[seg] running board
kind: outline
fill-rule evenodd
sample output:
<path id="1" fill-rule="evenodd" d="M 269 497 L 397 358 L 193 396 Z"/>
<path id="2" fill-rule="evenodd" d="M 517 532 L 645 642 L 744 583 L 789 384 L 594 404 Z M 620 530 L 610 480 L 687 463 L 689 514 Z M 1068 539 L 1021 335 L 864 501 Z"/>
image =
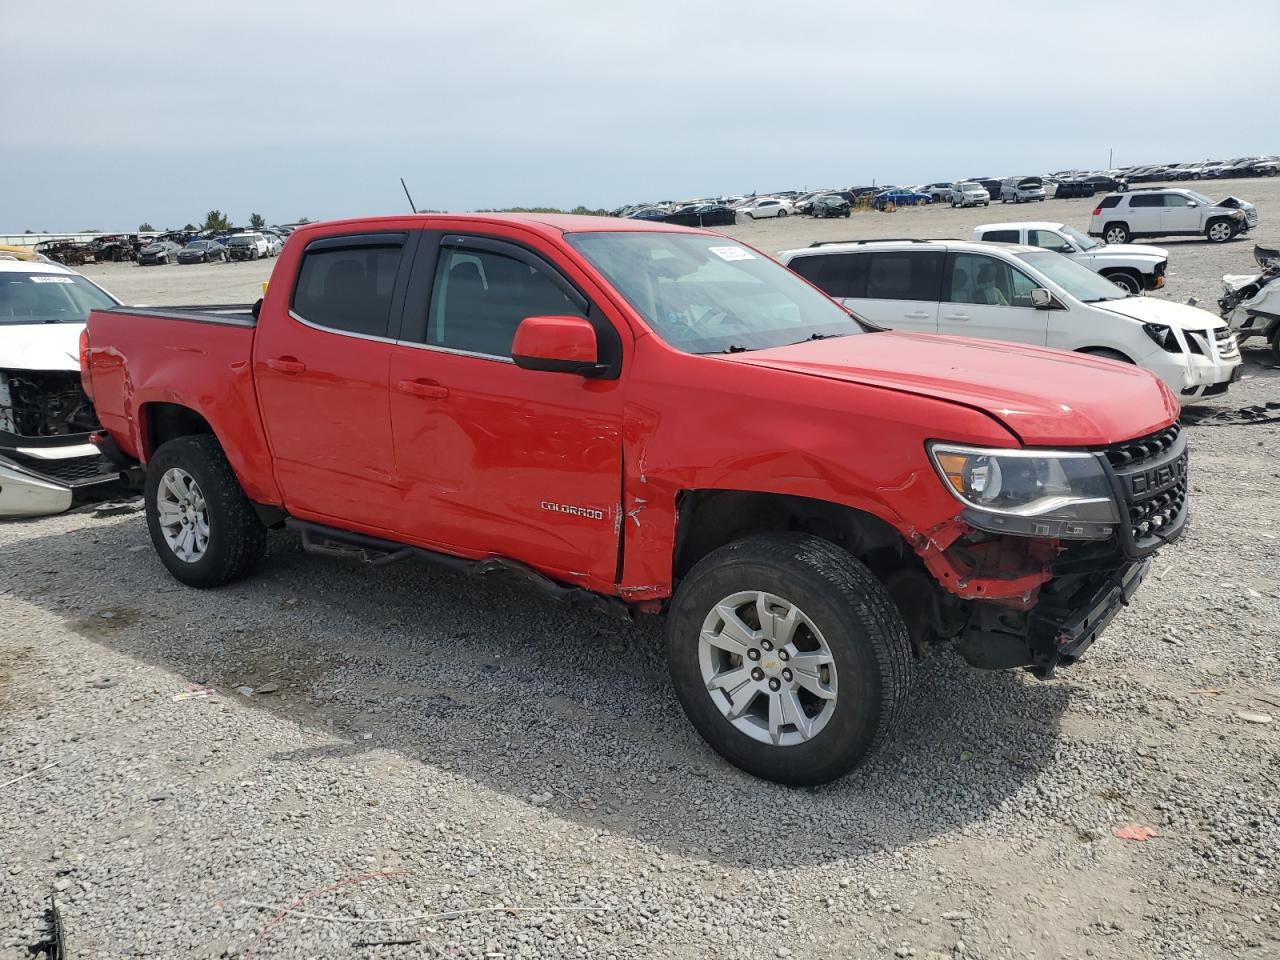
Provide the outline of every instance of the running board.
<path id="1" fill-rule="evenodd" d="M 356 560 L 371 566 L 382 566 L 412 557 L 418 557 L 466 575 L 479 578 L 497 575 L 504 579 L 530 585 L 554 600 L 573 606 L 589 606 L 615 617 L 632 620 L 632 609 L 620 600 L 553 580 L 520 562 L 500 557 L 490 557 L 476 561 L 289 517 L 285 522 L 286 527 L 300 532 L 304 550 L 314 554 Z"/>

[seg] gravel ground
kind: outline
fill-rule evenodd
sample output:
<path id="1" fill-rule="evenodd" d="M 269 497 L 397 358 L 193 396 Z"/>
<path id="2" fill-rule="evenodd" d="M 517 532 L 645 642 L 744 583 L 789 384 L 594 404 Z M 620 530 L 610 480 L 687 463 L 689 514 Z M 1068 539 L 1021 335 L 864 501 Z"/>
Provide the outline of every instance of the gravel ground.
<path id="1" fill-rule="evenodd" d="M 1052 681 L 974 671 L 948 655 L 921 665 L 914 713 L 878 759 L 839 783 L 812 791 L 756 782 L 716 759 L 686 723 L 668 685 L 656 621 L 625 625 L 557 607 L 516 587 L 476 583 L 416 562 L 376 571 L 303 555 L 294 536 L 275 533 L 259 576 L 223 591 L 193 592 L 171 581 L 153 556 L 136 503 L 0 525 L 0 960 L 23 960 L 48 933 L 44 909 L 54 891 L 68 932 L 69 957 L 564 957 L 1273 958 L 1280 954 L 1280 693 L 1276 426 L 1192 426 L 1194 523 L 1185 541 L 1161 554 L 1152 577 L 1083 662 Z M 935 210 L 745 225 L 731 231 L 770 252 L 829 236 L 963 235 L 982 221 L 1035 215 L 1085 225 L 1088 201 L 1048 202 L 1033 209 Z M 127 300 L 161 303 L 252 300 L 269 263 L 183 268 L 89 267 L 89 273 Z M 1248 269 L 1250 241 L 1221 245 L 1174 242 L 1168 297 L 1216 299 L 1219 274 Z M 1280 399 L 1280 374 L 1251 349 L 1246 377 L 1218 407 Z M 1230 185 L 1262 208 L 1264 243 L 1280 224 L 1280 183 Z M 1156 829 L 1147 842 L 1117 840 L 1112 831 L 1133 822 Z M 174 700 L 192 685 L 213 687 L 210 697 Z"/>

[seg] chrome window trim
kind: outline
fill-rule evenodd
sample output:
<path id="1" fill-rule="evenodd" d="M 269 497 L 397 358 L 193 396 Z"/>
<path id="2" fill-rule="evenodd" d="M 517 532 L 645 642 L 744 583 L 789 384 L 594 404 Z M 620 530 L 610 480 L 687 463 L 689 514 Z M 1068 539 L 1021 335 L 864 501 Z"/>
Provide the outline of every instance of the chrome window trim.
<path id="1" fill-rule="evenodd" d="M 291 318 L 305 326 L 318 331 L 346 337 L 395 345 L 397 341 L 390 338 L 347 331 L 329 327 L 306 319 L 298 314 L 292 308 L 287 312 Z"/>
<path id="2" fill-rule="evenodd" d="M 469 357 L 503 363 L 514 364 L 513 358 L 408 341 L 346 331 L 322 325 L 304 318 L 291 309 L 287 313 L 292 319 L 305 326 L 316 331 L 345 337 L 417 349 Z"/>
<path id="3" fill-rule="evenodd" d="M 514 358 L 434 345 L 404 340 L 398 342 L 398 345 L 415 349 L 449 354 L 502 363 L 515 364 Z"/>

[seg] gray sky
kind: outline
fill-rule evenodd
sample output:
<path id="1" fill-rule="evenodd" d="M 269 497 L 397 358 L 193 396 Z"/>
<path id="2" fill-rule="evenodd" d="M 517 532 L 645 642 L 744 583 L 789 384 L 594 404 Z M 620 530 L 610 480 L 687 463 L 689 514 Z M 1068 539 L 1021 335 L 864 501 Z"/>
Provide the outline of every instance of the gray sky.
<path id="1" fill-rule="evenodd" d="M 253 210 L 276 222 L 404 211 L 398 177 L 404 175 L 419 207 L 457 210 L 509 205 L 612 206 L 639 200 L 877 182 L 905 183 L 1105 165 L 1112 146 L 1117 164 L 1220 158 L 1280 151 L 1279 69 L 1267 40 L 1280 35 L 1280 1 L 1030 2 L 817 3 L 806 0 L 549 0 L 476 3 L 292 0 L 264 2 L 0 1 L 0 60 L 7 85 L 1 130 L 0 231 L 181 226 L 218 207 L 242 223 Z"/>

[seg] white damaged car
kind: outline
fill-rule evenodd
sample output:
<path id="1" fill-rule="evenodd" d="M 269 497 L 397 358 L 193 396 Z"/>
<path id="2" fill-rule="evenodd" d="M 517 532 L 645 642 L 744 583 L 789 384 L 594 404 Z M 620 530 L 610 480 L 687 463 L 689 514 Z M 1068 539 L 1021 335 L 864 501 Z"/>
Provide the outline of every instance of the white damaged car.
<path id="1" fill-rule="evenodd" d="M 118 306 L 118 300 L 80 274 L 57 264 L 0 259 L 0 517 L 36 516 L 61 512 L 85 495 L 120 481 L 120 469 L 109 462 L 89 440 L 98 427 L 96 415 L 80 381 L 79 342 L 90 309 Z"/>
<path id="2" fill-rule="evenodd" d="M 1021 244 L 1053 250 L 1064 255 L 1112 281 L 1132 296 L 1164 287 L 1168 263 L 1168 251 L 1160 247 L 1134 244 L 1104 243 L 1087 236 L 1069 225 L 1059 222 L 1031 221 L 985 224 L 974 228 L 970 239 L 978 241 Z"/>

